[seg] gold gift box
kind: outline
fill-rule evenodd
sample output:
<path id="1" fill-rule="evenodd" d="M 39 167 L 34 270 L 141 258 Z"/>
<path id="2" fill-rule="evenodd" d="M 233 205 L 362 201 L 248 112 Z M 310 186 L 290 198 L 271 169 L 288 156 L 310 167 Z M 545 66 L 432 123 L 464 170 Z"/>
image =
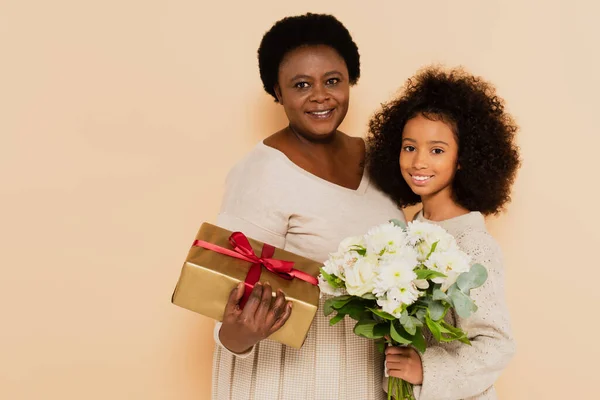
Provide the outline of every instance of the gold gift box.
<path id="1" fill-rule="evenodd" d="M 183 266 L 180 277 L 172 297 L 171 303 L 222 322 L 224 309 L 233 288 L 245 279 L 252 263 L 199 247 L 192 247 Z M 270 283 L 274 291 L 281 288 L 287 299 L 293 303 L 291 315 L 283 327 L 268 338 L 295 348 L 301 348 L 319 306 L 319 291 L 318 287 L 299 279 L 286 280 L 262 267 L 262 271 L 259 281 Z M 229 240 L 232 232 L 208 223 L 203 223 L 196 237 L 197 240 L 202 240 L 227 249 L 232 249 Z M 322 264 L 283 250 L 276 248 L 272 258 L 294 262 L 294 268 L 316 277 Z M 263 243 L 247 237 L 255 253 L 260 256 Z"/>

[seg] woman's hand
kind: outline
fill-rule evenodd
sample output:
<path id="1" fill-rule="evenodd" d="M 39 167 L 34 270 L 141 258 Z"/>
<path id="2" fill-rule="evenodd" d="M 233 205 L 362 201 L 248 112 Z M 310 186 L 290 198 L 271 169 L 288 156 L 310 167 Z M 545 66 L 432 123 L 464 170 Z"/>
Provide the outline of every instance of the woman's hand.
<path id="1" fill-rule="evenodd" d="M 388 347 L 385 352 L 386 356 L 385 359 L 386 363 L 385 367 L 389 376 L 399 378 L 414 385 L 421 385 L 423 382 L 423 371 L 421 357 L 415 349 L 410 347 Z"/>
<path id="2" fill-rule="evenodd" d="M 263 286 L 260 282 L 255 285 L 243 310 L 239 306 L 239 302 L 242 298 L 244 293 L 244 283 L 242 282 L 232 290 L 225 310 L 222 324 L 219 334 L 219 339 L 226 348 L 235 353 L 244 353 L 260 341 L 266 338 L 283 326 L 291 314 L 292 303 L 286 301 L 282 291 L 278 290 L 275 298 L 272 297 L 271 285 L 265 282 Z"/>

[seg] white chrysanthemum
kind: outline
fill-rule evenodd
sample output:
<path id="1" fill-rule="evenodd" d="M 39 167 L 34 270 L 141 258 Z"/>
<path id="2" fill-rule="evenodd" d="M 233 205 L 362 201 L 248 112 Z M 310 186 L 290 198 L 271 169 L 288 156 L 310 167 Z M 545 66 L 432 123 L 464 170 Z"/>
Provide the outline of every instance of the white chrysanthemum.
<path id="1" fill-rule="evenodd" d="M 338 296 L 343 295 L 347 292 L 342 288 L 335 288 L 330 285 L 322 276 L 323 275 L 319 275 L 318 278 L 318 284 L 319 288 L 322 293 L 334 296 Z"/>
<path id="2" fill-rule="evenodd" d="M 365 257 L 360 257 L 350 266 L 344 269 L 345 275 L 346 290 L 350 295 L 361 296 L 367 293 L 371 293 L 375 286 L 375 282 L 378 260 L 376 255 L 368 255 Z"/>
<path id="3" fill-rule="evenodd" d="M 392 315 L 397 318 L 400 318 L 401 313 L 402 309 L 400 301 L 393 298 L 387 298 L 377 299 L 377 303 L 382 309 L 385 312 Z"/>
<path id="4" fill-rule="evenodd" d="M 369 230 L 365 236 L 365 240 L 368 253 L 381 255 L 385 252 L 390 253 L 395 253 L 405 245 L 406 238 L 406 234 L 402 228 L 391 223 L 382 224 L 374 227 Z"/>
<path id="5" fill-rule="evenodd" d="M 457 248 L 456 242 L 453 236 L 451 235 L 441 227 L 437 225 L 416 220 L 409 223 L 407 227 L 407 242 L 414 247 L 417 252 L 420 261 L 424 261 L 431 251 L 433 244 L 437 242 L 436 248 L 435 252 L 443 252 L 455 249 Z"/>
<path id="6" fill-rule="evenodd" d="M 471 257 L 459 249 L 453 249 L 445 252 L 434 252 L 425 263 L 425 266 L 430 269 L 440 272 L 446 275 L 446 279 L 441 277 L 432 279 L 433 282 L 442 284 L 441 290 L 446 291 L 451 285 L 455 283 L 458 277 L 462 273 L 470 270 Z"/>
<path id="7" fill-rule="evenodd" d="M 377 300 L 378 305 L 386 312 L 398 318 L 400 317 L 404 305 L 408 306 L 414 303 L 418 299 L 421 294 L 411 281 L 404 286 L 391 288 L 387 293 L 385 297 Z"/>
<path id="8" fill-rule="evenodd" d="M 401 252 L 383 257 L 380 261 L 374 292 L 377 296 L 381 296 L 393 287 L 399 287 L 404 286 L 416 279 L 417 276 L 413 269 L 418 265 L 417 254 L 411 247 L 405 247 Z"/>

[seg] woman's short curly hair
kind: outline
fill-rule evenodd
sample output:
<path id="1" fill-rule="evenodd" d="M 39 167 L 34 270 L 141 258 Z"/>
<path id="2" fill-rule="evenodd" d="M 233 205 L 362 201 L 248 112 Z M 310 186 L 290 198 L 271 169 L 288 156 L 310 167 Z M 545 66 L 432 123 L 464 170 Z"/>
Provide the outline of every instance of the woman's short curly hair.
<path id="1" fill-rule="evenodd" d="M 274 88 L 278 80 L 279 67 L 285 55 L 290 51 L 302 46 L 319 45 L 328 45 L 337 51 L 345 61 L 349 74 L 350 85 L 354 85 L 360 77 L 360 59 L 358 49 L 349 32 L 340 21 L 331 15 L 308 13 L 300 16 L 287 17 L 277 22 L 273 26 L 263 37 L 258 52 L 259 70 L 265 91 L 277 99 Z"/>
<path id="2" fill-rule="evenodd" d="M 513 119 L 504 109 L 504 101 L 498 97 L 493 86 L 479 77 L 473 76 L 461 68 L 446 70 L 440 67 L 429 67 L 420 71 L 406 82 L 399 98 L 383 105 L 382 110 L 375 114 L 369 124 L 367 167 L 373 181 L 401 207 L 417 204 L 421 199 L 410 188 L 400 173 L 399 162 L 403 130 L 407 121 L 418 115 L 434 120 L 441 120 L 451 125 L 456 135 L 458 144 L 458 169 L 453 182 L 453 195 L 456 202 L 467 209 L 485 214 L 498 214 L 510 200 L 510 191 L 520 164 L 519 150 L 515 142 L 515 134 L 518 128 Z"/>

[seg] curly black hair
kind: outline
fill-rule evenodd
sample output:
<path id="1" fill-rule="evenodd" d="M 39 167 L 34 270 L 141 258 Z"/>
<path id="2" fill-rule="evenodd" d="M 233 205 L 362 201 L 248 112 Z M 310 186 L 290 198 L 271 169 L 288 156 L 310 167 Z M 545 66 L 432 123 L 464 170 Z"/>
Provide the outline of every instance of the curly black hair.
<path id="1" fill-rule="evenodd" d="M 340 21 L 331 15 L 309 13 L 299 16 L 287 17 L 275 23 L 272 27 L 263 37 L 258 50 L 258 56 L 260 75 L 265 91 L 277 100 L 274 88 L 277 83 L 280 63 L 288 52 L 302 46 L 317 45 L 326 45 L 336 50 L 345 61 L 349 74 L 350 85 L 354 85 L 360 77 L 360 58 L 358 49 L 349 32 Z"/>
<path id="2" fill-rule="evenodd" d="M 472 211 L 478 211 L 486 215 L 499 213 L 510 200 L 510 191 L 520 164 L 519 149 L 515 143 L 515 137 L 518 127 L 511 116 L 504 110 L 504 101 L 497 96 L 494 86 L 480 78 L 472 75 L 461 68 L 447 70 L 441 67 L 432 66 L 420 71 L 406 82 L 399 98 L 383 105 L 382 110 L 375 114 L 369 124 L 367 167 L 372 179 L 379 188 L 392 197 L 401 208 L 421 202 L 420 197 L 413 192 L 400 174 L 399 163 L 403 129 L 408 120 L 420 115 L 433 120 L 441 120 L 452 127 L 458 141 L 458 169 L 453 182 L 453 195 L 456 203 Z"/>

